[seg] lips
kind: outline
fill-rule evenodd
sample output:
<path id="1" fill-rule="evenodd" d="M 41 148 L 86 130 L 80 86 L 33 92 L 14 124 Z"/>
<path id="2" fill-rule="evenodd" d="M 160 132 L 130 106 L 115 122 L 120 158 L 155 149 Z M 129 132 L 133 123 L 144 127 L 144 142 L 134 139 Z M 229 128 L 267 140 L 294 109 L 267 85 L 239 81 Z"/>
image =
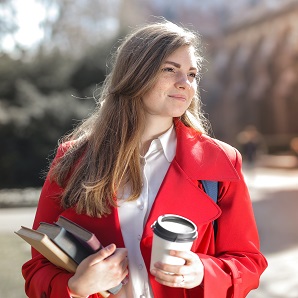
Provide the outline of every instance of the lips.
<path id="1" fill-rule="evenodd" d="M 177 100 L 186 101 L 186 96 L 178 94 L 172 94 L 174 95 L 169 95 L 169 97 Z"/>

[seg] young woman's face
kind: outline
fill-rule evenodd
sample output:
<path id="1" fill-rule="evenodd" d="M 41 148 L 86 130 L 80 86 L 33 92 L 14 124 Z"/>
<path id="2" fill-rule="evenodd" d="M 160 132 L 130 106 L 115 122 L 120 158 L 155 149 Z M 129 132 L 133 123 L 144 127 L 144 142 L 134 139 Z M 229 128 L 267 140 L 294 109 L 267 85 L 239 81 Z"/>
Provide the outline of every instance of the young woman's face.
<path id="1" fill-rule="evenodd" d="M 198 71 L 196 62 L 196 58 L 193 47 L 189 46 L 182 46 L 166 58 L 160 69 L 156 83 L 151 90 L 146 93 L 143 97 L 144 108 L 147 115 L 167 118 L 180 117 L 188 108 L 197 90 L 197 82 L 196 78 Z"/>

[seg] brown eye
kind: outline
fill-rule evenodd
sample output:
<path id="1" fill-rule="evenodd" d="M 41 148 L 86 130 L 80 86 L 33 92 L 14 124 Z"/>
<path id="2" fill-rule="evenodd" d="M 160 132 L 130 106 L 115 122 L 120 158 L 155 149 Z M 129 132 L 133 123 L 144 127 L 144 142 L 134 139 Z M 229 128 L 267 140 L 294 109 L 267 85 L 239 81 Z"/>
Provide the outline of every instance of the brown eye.
<path id="1" fill-rule="evenodd" d="M 164 72 L 174 72 L 174 68 L 170 67 L 166 67 L 161 70 Z"/>

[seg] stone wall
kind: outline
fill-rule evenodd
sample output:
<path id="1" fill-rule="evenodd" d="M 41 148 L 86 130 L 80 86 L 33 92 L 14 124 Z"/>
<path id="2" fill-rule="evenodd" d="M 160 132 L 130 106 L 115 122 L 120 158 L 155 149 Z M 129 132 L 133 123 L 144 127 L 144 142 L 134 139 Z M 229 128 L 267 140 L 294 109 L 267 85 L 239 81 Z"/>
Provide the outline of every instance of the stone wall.
<path id="1" fill-rule="evenodd" d="M 284 147 L 288 144 L 290 139 L 298 134 L 298 123 L 297 118 L 298 106 L 298 1 L 280 10 L 270 12 L 262 11 L 257 14 L 253 14 L 251 18 L 246 17 L 242 22 L 232 22 L 226 28 L 222 37 L 212 40 L 214 52 L 210 58 L 211 72 L 209 68 L 205 81 L 206 87 L 209 92 L 205 99 L 212 102 L 211 118 L 214 129 L 218 135 L 233 143 L 238 132 L 242 130 L 246 125 L 253 124 L 268 138 L 268 142 L 277 145 L 277 143 Z"/>

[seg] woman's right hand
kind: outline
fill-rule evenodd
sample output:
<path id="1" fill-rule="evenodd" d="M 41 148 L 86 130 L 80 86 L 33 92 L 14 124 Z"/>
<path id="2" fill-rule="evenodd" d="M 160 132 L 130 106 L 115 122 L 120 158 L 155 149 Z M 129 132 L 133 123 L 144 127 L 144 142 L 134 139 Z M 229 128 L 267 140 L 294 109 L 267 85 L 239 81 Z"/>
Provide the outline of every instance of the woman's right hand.
<path id="1" fill-rule="evenodd" d="M 76 273 L 68 280 L 68 287 L 72 297 L 86 297 L 92 294 L 105 291 L 118 285 L 119 285 L 128 273 L 128 268 L 127 249 L 121 248 L 116 249 L 115 243 L 110 245 L 91 255 L 82 261 L 77 268 Z"/>

